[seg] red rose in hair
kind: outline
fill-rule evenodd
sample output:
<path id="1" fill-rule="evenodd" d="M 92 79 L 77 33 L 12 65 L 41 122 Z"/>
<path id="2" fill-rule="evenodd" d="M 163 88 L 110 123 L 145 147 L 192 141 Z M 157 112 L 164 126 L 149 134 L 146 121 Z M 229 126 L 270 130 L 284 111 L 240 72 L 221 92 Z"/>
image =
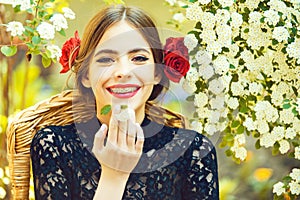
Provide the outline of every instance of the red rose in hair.
<path id="1" fill-rule="evenodd" d="M 164 62 L 165 66 L 164 71 L 167 77 L 172 81 L 178 83 L 183 76 L 185 76 L 188 71 L 190 67 L 189 61 L 188 50 L 186 46 L 184 44 L 184 39 L 185 38 L 182 37 L 178 38 L 168 38 L 166 42 L 166 44 L 164 48 Z"/>
<path id="2" fill-rule="evenodd" d="M 76 36 L 71 38 L 65 42 L 62 48 L 62 56 L 61 56 L 59 61 L 63 67 L 63 69 L 59 72 L 61 73 L 65 73 L 71 69 L 71 67 L 79 52 L 80 44 L 81 41 L 78 35 L 78 31 L 76 31 L 74 35 Z"/>

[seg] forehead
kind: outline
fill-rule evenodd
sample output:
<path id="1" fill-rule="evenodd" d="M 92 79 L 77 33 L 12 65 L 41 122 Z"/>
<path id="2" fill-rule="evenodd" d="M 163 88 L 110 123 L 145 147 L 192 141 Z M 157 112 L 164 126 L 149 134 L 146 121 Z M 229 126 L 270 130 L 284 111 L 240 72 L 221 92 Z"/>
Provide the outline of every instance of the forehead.
<path id="1" fill-rule="evenodd" d="M 120 52 L 127 52 L 132 49 L 142 48 L 149 49 L 150 47 L 148 43 L 143 36 L 138 30 L 134 28 L 126 22 L 125 21 L 121 21 L 116 23 L 106 30 L 99 43 L 96 48 L 96 52 L 100 50 L 107 49 L 114 50 Z"/>

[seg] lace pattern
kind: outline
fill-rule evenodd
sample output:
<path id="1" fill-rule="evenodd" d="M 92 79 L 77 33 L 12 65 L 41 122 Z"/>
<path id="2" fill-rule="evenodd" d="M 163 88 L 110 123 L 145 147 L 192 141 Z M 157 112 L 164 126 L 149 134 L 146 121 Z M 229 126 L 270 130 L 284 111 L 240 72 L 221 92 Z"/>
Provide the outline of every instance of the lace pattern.
<path id="1" fill-rule="evenodd" d="M 142 124 L 145 136 L 144 152 L 135 170 L 130 175 L 122 199 L 147 200 L 176 200 L 203 200 L 207 199 L 211 200 L 215 200 L 219 199 L 219 192 L 216 151 L 211 142 L 204 136 L 191 130 L 172 128 L 161 125 L 151 121 L 146 118 Z M 36 199 L 93 199 L 101 173 L 101 166 L 90 150 L 93 143 L 93 137 L 95 133 L 99 128 L 100 124 L 97 119 L 93 119 L 86 123 L 63 126 L 49 126 L 39 131 L 34 137 L 31 146 L 31 156 L 33 169 L 35 192 Z"/>

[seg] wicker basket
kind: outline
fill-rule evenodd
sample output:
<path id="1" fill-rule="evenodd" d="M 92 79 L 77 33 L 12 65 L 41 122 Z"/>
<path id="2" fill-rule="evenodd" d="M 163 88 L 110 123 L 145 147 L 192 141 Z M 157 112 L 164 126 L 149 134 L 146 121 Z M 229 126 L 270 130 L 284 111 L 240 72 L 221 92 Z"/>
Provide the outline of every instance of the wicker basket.
<path id="1" fill-rule="evenodd" d="M 12 189 L 13 199 L 29 199 L 30 177 L 31 179 L 30 168 L 30 145 L 33 137 L 38 130 L 49 125 L 64 125 L 69 124 L 75 121 L 82 121 L 91 118 L 91 112 L 84 112 L 80 115 L 75 115 L 73 114 L 83 110 L 88 110 L 87 105 L 82 105 L 72 106 L 74 97 L 76 96 L 76 92 L 68 90 L 70 91 L 65 91 L 33 106 L 23 110 L 16 115 L 10 122 L 7 129 L 7 145 L 8 158 Z M 151 120 L 171 126 L 180 127 L 185 127 L 185 120 L 183 116 L 153 104 L 147 103 L 146 108 L 146 113 L 150 116 Z"/>

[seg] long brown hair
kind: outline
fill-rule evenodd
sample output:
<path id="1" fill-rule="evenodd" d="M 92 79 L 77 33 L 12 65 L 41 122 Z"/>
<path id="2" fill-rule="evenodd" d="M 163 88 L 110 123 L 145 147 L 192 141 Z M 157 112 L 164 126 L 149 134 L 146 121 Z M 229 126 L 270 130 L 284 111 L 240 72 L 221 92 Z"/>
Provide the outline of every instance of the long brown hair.
<path id="1" fill-rule="evenodd" d="M 122 20 L 124 20 L 139 30 L 148 43 L 151 49 L 154 59 L 155 65 L 156 63 L 155 73 L 160 74 L 161 80 L 159 84 L 153 86 L 153 90 L 148 100 L 153 100 L 161 93 L 164 88 L 168 88 L 169 82 L 162 69 L 163 54 L 162 45 L 159 36 L 159 34 L 154 23 L 150 17 L 142 10 L 138 8 L 134 7 L 126 7 L 122 5 L 107 7 L 99 12 L 90 20 L 85 29 L 82 39 L 79 53 L 73 66 L 73 70 L 75 73 L 76 86 L 84 99 L 88 101 L 94 101 L 94 95 L 91 89 L 83 86 L 82 82 L 82 78 L 87 75 L 90 62 L 93 55 L 96 47 L 101 39 L 106 30 L 114 24 Z"/>

